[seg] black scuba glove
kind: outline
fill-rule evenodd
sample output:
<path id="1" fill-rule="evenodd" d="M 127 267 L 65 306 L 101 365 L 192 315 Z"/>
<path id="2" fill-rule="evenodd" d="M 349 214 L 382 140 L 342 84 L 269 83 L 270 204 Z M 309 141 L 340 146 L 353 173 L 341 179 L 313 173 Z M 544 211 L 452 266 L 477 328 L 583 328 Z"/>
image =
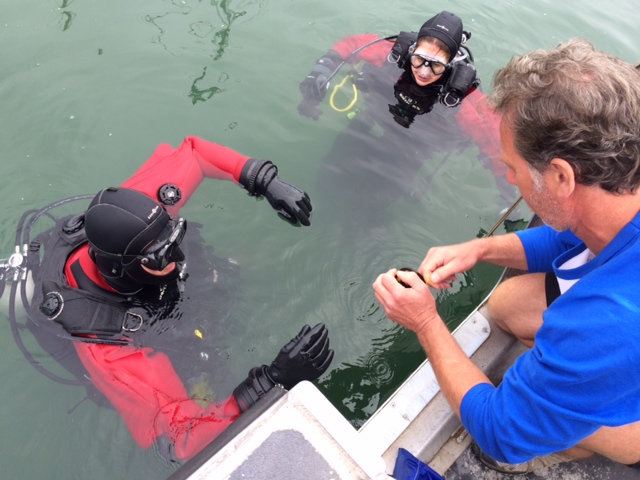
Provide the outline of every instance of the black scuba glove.
<path id="1" fill-rule="evenodd" d="M 342 57 L 335 50 L 330 50 L 327 54 L 319 59 L 316 64 L 300 85 L 299 87 L 303 97 L 303 101 L 298 106 L 298 111 L 300 115 L 308 117 L 317 120 L 323 111 L 315 107 L 324 99 L 329 87 L 329 79 L 342 60 Z"/>
<path id="2" fill-rule="evenodd" d="M 327 370 L 335 354 L 329 347 L 328 331 L 325 325 L 321 323 L 316 325 L 313 329 L 306 325 L 301 329 L 298 335 L 285 345 L 271 364 L 266 370 L 267 375 L 277 383 L 281 384 L 288 390 L 301 381 L 306 380 L 315 380 Z"/>
<path id="3" fill-rule="evenodd" d="M 241 172 L 239 182 L 252 196 L 264 196 L 279 215 L 293 225 L 301 224 L 309 227 L 312 208 L 310 199 L 307 193 L 294 186 L 279 180 L 277 167 L 270 161 L 252 159 L 247 161 Z"/>
<path id="4" fill-rule="evenodd" d="M 274 361 L 269 366 L 265 365 L 251 369 L 247 378 L 234 390 L 233 394 L 242 412 L 247 410 L 278 383 L 287 389 L 290 389 L 301 381 L 306 380 L 311 381 L 316 379 L 326 371 L 334 357 L 334 351 L 329 348 L 328 330 L 324 324 L 318 324 L 312 329 L 306 324 L 297 335 L 281 349 Z"/>

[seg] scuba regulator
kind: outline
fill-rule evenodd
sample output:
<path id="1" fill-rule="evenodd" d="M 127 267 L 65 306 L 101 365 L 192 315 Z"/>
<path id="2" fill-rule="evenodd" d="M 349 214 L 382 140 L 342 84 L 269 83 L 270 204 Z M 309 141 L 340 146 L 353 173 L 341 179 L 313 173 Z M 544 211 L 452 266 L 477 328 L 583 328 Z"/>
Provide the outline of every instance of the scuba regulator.
<path id="1" fill-rule="evenodd" d="M 0 297 L 2 297 L 7 282 L 17 282 L 26 280 L 27 274 L 27 256 L 28 252 L 27 245 L 23 245 L 23 252 L 20 251 L 20 246 L 17 244 L 15 252 L 7 259 L 0 260 Z"/>

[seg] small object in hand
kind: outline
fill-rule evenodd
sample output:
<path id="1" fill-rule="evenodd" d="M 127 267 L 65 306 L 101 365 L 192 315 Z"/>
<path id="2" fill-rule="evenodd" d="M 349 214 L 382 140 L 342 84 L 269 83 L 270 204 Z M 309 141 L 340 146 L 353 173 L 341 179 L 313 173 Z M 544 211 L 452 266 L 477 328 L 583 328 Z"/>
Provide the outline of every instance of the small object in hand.
<path id="1" fill-rule="evenodd" d="M 401 271 L 414 272 L 422 281 L 426 283 L 426 282 L 422 274 L 410 268 L 404 267 L 397 270 Z M 411 286 L 403 281 L 401 280 L 396 276 L 396 279 L 400 284 L 406 288 L 411 288 Z"/>

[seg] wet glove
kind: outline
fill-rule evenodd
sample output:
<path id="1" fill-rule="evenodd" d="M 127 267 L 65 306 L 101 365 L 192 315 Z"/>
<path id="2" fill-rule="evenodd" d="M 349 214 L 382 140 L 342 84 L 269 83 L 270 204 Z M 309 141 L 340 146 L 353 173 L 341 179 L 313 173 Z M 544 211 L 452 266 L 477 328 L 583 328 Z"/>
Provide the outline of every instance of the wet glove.
<path id="1" fill-rule="evenodd" d="M 297 335 L 281 349 L 274 361 L 268 366 L 264 365 L 251 369 L 247 378 L 235 389 L 233 394 L 242 412 L 247 410 L 278 383 L 289 389 L 304 380 L 314 381 L 327 370 L 334 356 L 334 351 L 329 348 L 328 330 L 324 324 L 318 324 L 312 329 L 306 324 Z"/>
<path id="2" fill-rule="evenodd" d="M 310 199 L 307 193 L 294 186 L 279 180 L 277 167 L 272 162 L 263 160 L 249 159 L 243 167 L 240 176 L 239 183 L 253 196 L 259 197 L 264 196 L 279 216 L 293 225 L 301 224 L 309 227 L 312 208 Z"/>
<path id="3" fill-rule="evenodd" d="M 297 108 L 299 115 L 310 118 L 317 121 L 322 114 L 322 109 L 317 108 L 318 102 L 311 100 L 304 99 L 304 100 L 300 102 Z"/>
<path id="4" fill-rule="evenodd" d="M 298 111 L 300 115 L 308 117 L 317 120 L 322 113 L 320 109 L 316 108 L 319 103 L 323 100 L 328 90 L 330 77 L 343 59 L 337 52 L 330 50 L 327 54 L 319 59 L 316 64 L 300 85 L 299 87 L 303 97 L 303 101 L 298 106 Z"/>
<path id="5" fill-rule="evenodd" d="M 287 389 L 291 388 L 302 380 L 314 380 L 324 373 L 333 359 L 334 353 L 329 347 L 328 330 L 324 324 L 318 324 L 312 329 L 306 324 L 302 329 L 299 334 L 283 347 L 266 371 L 267 375 L 277 383 L 281 384 Z"/>

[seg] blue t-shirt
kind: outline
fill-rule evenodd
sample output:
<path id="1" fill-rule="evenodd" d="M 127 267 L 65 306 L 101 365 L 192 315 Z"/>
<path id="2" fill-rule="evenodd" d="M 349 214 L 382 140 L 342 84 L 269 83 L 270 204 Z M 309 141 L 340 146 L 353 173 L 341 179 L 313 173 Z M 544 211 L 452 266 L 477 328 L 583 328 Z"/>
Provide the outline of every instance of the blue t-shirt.
<path id="1" fill-rule="evenodd" d="M 518 232 L 525 249 L 530 272 L 554 272 L 560 278 L 578 281 L 543 313 L 543 324 L 536 335 L 534 347 L 522 355 L 506 373 L 502 382 L 497 388 L 487 384 L 476 385 L 463 398 L 461 409 L 462 423 L 483 450 L 497 461 L 516 463 L 570 448 L 603 426 L 619 426 L 640 421 L 640 349 L 637 345 L 640 333 L 640 213 L 592 260 L 574 269 L 558 269 L 569 259 L 584 251 L 587 247 L 570 232 L 558 233 L 545 226 Z"/>

